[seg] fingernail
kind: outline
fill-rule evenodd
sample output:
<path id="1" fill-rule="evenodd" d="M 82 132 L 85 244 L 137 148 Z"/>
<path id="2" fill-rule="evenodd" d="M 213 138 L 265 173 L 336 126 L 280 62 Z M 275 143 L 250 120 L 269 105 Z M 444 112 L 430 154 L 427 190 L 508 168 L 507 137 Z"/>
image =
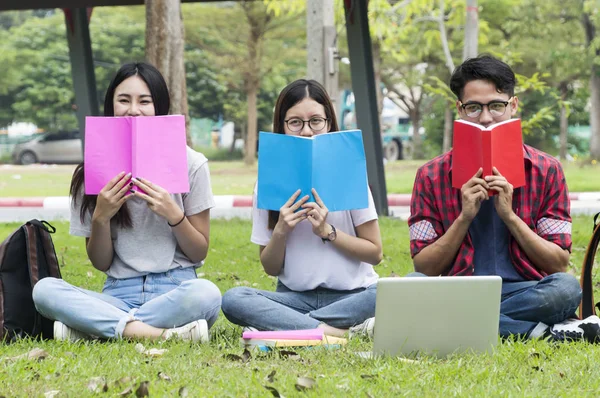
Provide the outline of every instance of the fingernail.
<path id="1" fill-rule="evenodd" d="M 129 190 L 130 193 L 133 194 L 136 192 L 133 190 Z"/>
<path id="2" fill-rule="evenodd" d="M 133 186 L 133 182 L 130 182 L 129 186 L 131 186 L 129 187 Z"/>
<path id="3" fill-rule="evenodd" d="M 141 178 L 139 177 L 134 178 L 139 181 L 141 181 Z"/>

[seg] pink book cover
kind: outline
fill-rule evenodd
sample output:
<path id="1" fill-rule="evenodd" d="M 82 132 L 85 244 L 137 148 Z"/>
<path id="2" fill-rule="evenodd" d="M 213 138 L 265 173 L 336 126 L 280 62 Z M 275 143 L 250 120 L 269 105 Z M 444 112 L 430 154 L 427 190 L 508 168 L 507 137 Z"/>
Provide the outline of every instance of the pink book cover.
<path id="1" fill-rule="evenodd" d="M 291 330 L 273 331 L 248 331 L 243 333 L 242 338 L 245 339 L 274 339 L 297 340 L 322 340 L 324 335 L 323 329 L 316 328 L 316 329 Z"/>
<path id="2" fill-rule="evenodd" d="M 84 164 L 85 194 L 96 195 L 113 178 L 122 171 L 131 172 L 133 178 L 142 177 L 172 193 L 180 193 L 189 192 L 189 185 L 187 161 L 185 119 L 180 115 L 171 115 L 167 116 L 119 117 L 86 117 Z"/>

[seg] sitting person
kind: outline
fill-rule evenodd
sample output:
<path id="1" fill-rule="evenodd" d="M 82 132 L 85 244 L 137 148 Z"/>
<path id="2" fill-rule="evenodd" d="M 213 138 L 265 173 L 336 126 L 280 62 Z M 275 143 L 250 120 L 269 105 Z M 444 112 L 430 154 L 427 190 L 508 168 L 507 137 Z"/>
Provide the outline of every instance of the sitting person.
<path id="1" fill-rule="evenodd" d="M 572 243 L 571 232 L 570 202 L 564 175 L 560 164 L 555 158 L 525 144 L 523 148 L 526 182 L 525 186 L 515 189 L 495 167 L 492 175 L 482 175 L 482 168 L 459 190 L 452 188 L 451 178 L 452 150 L 423 165 L 417 172 L 411 202 L 411 215 L 409 219 L 411 253 L 414 261 L 415 275 L 498 275 L 503 279 L 501 300 L 499 332 L 502 337 L 517 335 L 523 338 L 548 338 L 556 340 L 584 339 L 593 342 L 599 337 L 600 321 L 595 315 L 584 320 L 569 320 L 574 314 L 581 300 L 581 290 L 577 279 L 566 272 Z M 481 56 L 466 61 L 455 70 L 450 81 L 451 89 L 458 99 L 456 106 L 461 119 L 486 126 L 510 119 L 518 110 L 518 98 L 514 95 L 515 75 L 507 64 L 488 56 Z M 488 191 L 496 191 L 491 197 Z"/>
<path id="2" fill-rule="evenodd" d="M 58 340 L 75 340 L 92 336 L 103 338 L 176 338 L 204 342 L 209 340 L 208 328 L 214 323 L 220 310 L 221 296 L 219 289 L 210 281 L 197 278 L 195 268 L 201 265 L 207 254 L 209 242 L 210 208 L 214 206 L 207 160 L 203 155 L 187 147 L 187 156 L 190 191 L 184 194 L 170 194 L 159 186 L 143 178 L 131 179 L 131 174 L 120 173 L 107 183 L 98 195 L 84 195 L 84 163 L 80 164 L 75 170 L 71 184 L 72 203 L 70 234 L 85 237 L 87 254 L 93 266 L 108 275 L 102 293 L 85 290 L 74 286 L 61 279 L 45 278 L 37 283 L 33 291 L 33 300 L 39 312 L 46 317 L 54 320 L 54 338 Z M 121 67 L 109 86 L 105 99 L 104 116 L 142 116 L 168 115 L 170 106 L 169 94 L 165 80 L 157 69 L 147 63 L 131 63 Z M 132 190 L 133 185 L 141 190 Z"/>
<path id="3" fill-rule="evenodd" d="M 330 212 L 313 188 L 316 203 L 307 201 L 310 196 L 299 197 L 300 190 L 294 193 L 278 212 L 257 209 L 257 193 L 254 191 L 252 242 L 259 245 L 260 260 L 266 274 L 278 277 L 276 291 L 267 291 L 244 287 L 233 288 L 224 294 L 222 308 L 227 319 L 238 325 L 259 330 L 288 330 L 322 328 L 327 335 L 342 336 L 352 327 L 352 333 L 372 332 L 372 320 L 375 310 L 376 282 L 378 278 L 372 267 L 382 259 L 382 246 L 377 216 L 372 197 L 369 191 L 368 208 L 358 210 Z M 277 101 L 273 119 L 273 130 L 278 133 L 308 137 L 338 130 L 334 108 L 324 88 L 314 80 L 297 80 L 283 89 Z"/>

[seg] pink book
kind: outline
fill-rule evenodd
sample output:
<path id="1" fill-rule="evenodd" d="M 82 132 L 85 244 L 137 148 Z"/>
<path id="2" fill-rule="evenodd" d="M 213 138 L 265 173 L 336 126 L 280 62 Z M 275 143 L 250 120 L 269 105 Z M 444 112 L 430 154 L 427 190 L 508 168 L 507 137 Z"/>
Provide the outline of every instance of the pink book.
<path id="1" fill-rule="evenodd" d="M 323 330 L 324 329 L 316 328 L 314 329 L 295 330 L 275 331 L 248 331 L 243 333 L 242 338 L 245 339 L 273 339 L 296 340 L 322 340 L 324 335 Z"/>
<path id="2" fill-rule="evenodd" d="M 172 193 L 180 193 L 189 192 L 189 185 L 186 146 L 185 118 L 181 115 L 171 115 L 167 116 L 119 117 L 86 117 L 84 161 L 85 194 L 96 195 L 113 178 L 122 171 L 131 172 L 133 178 L 142 177 Z"/>

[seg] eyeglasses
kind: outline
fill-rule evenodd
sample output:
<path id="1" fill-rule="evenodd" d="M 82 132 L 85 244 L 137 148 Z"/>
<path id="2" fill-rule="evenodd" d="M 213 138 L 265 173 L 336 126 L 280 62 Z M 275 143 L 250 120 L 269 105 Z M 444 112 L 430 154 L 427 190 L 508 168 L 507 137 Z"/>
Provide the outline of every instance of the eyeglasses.
<path id="1" fill-rule="evenodd" d="M 323 130 L 326 126 L 329 119 L 320 117 L 313 117 L 308 120 L 303 120 L 299 118 L 292 118 L 284 121 L 291 132 L 298 132 L 302 131 L 306 123 L 308 123 L 310 129 L 314 131 L 319 131 Z"/>
<path id="2" fill-rule="evenodd" d="M 507 101 L 499 101 L 497 100 L 484 104 L 477 102 L 472 102 L 465 104 L 460 103 L 460 106 L 465 112 L 468 117 L 474 118 L 479 116 L 482 112 L 485 105 L 488 109 L 492 116 L 496 116 L 496 117 L 504 115 L 504 114 L 509 103 L 513 101 L 514 97 L 512 97 Z"/>

